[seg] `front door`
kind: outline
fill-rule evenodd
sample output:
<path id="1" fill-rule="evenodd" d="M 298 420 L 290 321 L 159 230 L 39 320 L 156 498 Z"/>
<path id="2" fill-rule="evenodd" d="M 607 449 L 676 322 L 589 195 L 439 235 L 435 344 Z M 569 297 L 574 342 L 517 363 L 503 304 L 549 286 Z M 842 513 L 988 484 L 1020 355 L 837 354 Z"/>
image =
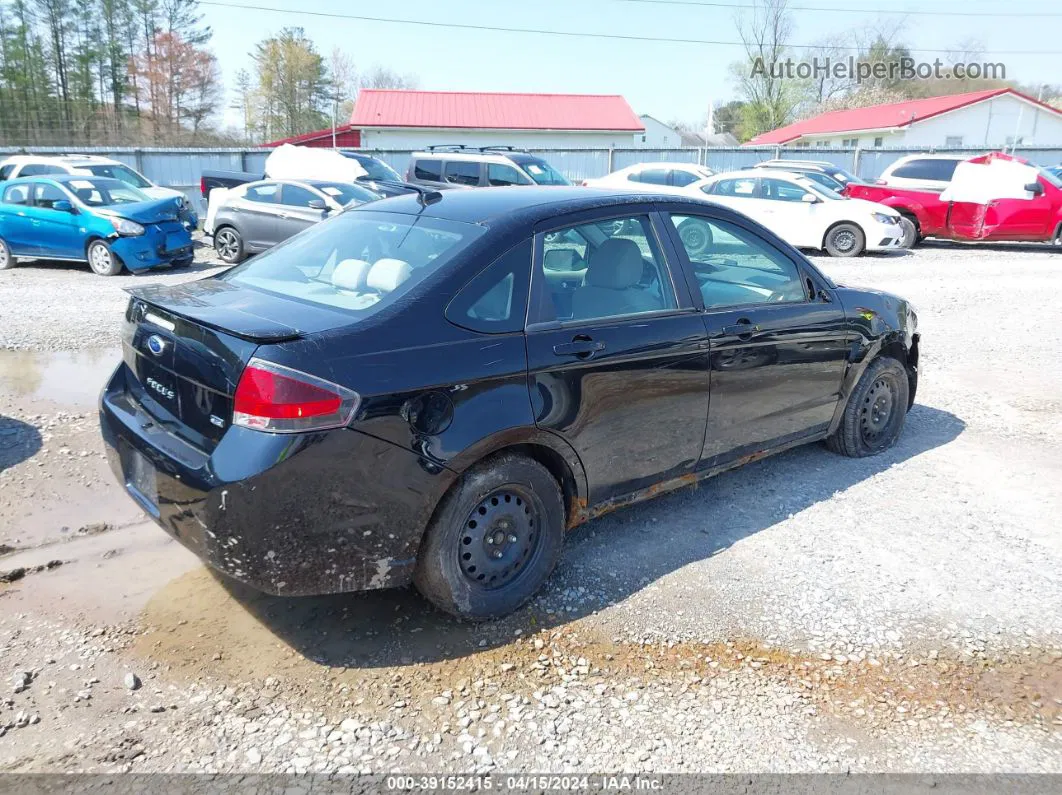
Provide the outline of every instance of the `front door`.
<path id="1" fill-rule="evenodd" d="M 86 254 L 83 242 L 85 237 L 82 231 L 81 217 L 76 211 L 56 210 L 53 205 L 58 201 L 67 201 L 73 206 L 72 197 L 54 183 L 41 181 L 33 184 L 33 207 L 29 210 L 29 214 L 40 256 L 68 259 L 84 258 Z"/>
<path id="2" fill-rule="evenodd" d="M 846 324 L 844 309 L 818 276 L 748 227 L 707 216 L 674 213 L 670 218 L 676 231 L 681 225 L 699 221 L 709 226 L 711 246 L 686 251 L 704 308 L 703 320 L 711 345 L 711 403 L 701 465 L 706 469 L 772 447 L 826 431 L 836 409 L 847 363 Z M 675 234 L 679 246 L 684 236 Z"/>
<path id="3" fill-rule="evenodd" d="M 310 207 L 310 203 L 324 201 L 323 197 L 302 186 L 284 183 L 281 188 L 280 205 L 276 223 L 276 238 L 274 242 L 279 243 L 321 221 L 328 215 L 323 209 Z"/>
<path id="4" fill-rule="evenodd" d="M 800 185 L 785 179 L 764 177 L 760 179 L 760 195 L 765 207 L 765 217 L 770 220 L 764 222 L 774 233 L 795 247 L 804 248 L 821 248 L 823 240 L 822 224 L 818 216 L 823 201 Z M 805 202 L 805 197 L 811 198 Z"/>
<path id="5" fill-rule="evenodd" d="M 693 304 L 681 272 L 665 260 L 661 223 L 648 215 L 613 217 L 597 213 L 567 227 L 537 236 L 527 340 L 530 397 L 537 424 L 564 437 L 578 453 L 588 478 L 590 505 L 693 472 L 700 455 L 708 406 L 708 343 L 704 325 Z M 561 271 L 543 270 L 543 261 L 551 264 L 563 258 L 565 275 L 585 269 L 582 279 L 549 278 Z"/>
<path id="6" fill-rule="evenodd" d="M 247 186 L 242 197 L 233 201 L 229 208 L 236 216 L 245 245 L 250 251 L 262 251 L 276 244 L 278 232 L 277 226 L 278 216 L 282 210 L 279 203 L 281 186 L 277 183 L 263 183 Z"/>

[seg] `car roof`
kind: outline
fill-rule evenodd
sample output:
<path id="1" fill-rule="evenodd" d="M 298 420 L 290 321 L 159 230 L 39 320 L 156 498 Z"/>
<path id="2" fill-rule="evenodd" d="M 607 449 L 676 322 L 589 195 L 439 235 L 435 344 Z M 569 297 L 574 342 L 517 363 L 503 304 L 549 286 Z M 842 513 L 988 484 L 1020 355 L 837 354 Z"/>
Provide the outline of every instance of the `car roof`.
<path id="1" fill-rule="evenodd" d="M 466 223 L 491 225 L 500 218 L 534 224 L 558 214 L 565 214 L 615 205 L 637 205 L 657 202 L 676 203 L 704 206 L 707 201 L 681 195 L 574 186 L 516 186 L 474 190 L 450 190 L 437 192 L 442 197 L 423 207 L 417 194 L 405 194 L 364 205 L 353 211 L 389 212 L 420 215 Z"/>

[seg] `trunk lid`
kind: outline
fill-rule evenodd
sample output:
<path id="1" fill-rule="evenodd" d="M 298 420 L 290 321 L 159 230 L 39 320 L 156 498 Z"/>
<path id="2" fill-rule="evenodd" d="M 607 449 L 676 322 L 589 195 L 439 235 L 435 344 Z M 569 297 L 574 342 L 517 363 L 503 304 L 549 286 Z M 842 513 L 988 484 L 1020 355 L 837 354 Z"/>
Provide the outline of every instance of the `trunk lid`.
<path id="1" fill-rule="evenodd" d="M 211 450 L 231 424 L 233 395 L 245 366 L 260 345 L 292 340 L 351 321 L 344 315 L 214 279 L 209 279 L 178 285 L 148 285 L 125 290 L 130 294 L 123 330 L 123 358 L 128 368 L 127 387 L 150 414 L 164 426 L 201 449 Z"/>

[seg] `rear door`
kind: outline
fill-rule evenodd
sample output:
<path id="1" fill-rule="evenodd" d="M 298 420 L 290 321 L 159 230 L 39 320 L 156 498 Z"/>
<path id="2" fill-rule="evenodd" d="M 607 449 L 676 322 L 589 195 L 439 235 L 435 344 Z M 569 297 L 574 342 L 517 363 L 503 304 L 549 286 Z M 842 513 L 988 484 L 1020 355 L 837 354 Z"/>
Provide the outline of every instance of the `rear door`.
<path id="1" fill-rule="evenodd" d="M 802 265 L 801 258 L 780 249 L 747 226 L 686 209 L 669 214 L 675 243 L 686 256 L 686 264 L 699 292 L 695 297 L 704 308 L 702 317 L 711 345 L 711 401 L 701 466 L 714 467 L 775 446 L 825 432 L 836 410 L 847 361 L 847 325 L 844 309 L 827 286 Z M 709 228 L 710 245 L 691 249 L 682 244 L 689 237 L 677 234 L 678 226 L 701 222 Z"/>
<path id="2" fill-rule="evenodd" d="M 42 181 L 35 183 L 32 191 L 33 205 L 30 214 L 32 229 L 41 255 L 68 259 L 85 257 L 84 235 L 80 230 L 82 218 L 73 212 L 56 210 L 53 205 L 58 201 L 72 202 L 72 198 L 56 184 L 50 182 Z"/>
<path id="3" fill-rule="evenodd" d="M 256 251 L 266 250 L 277 242 L 279 233 L 278 217 L 282 211 L 279 201 L 280 197 L 280 185 L 274 181 L 250 186 L 246 188 L 242 197 L 234 199 L 229 203 L 228 208 L 232 213 L 247 247 Z"/>
<path id="4" fill-rule="evenodd" d="M 306 187 L 289 183 L 282 183 L 275 228 L 276 232 L 274 243 L 278 243 L 323 220 L 328 214 L 320 208 L 313 208 L 309 206 L 312 202 L 326 202 L 325 197 Z"/>
<path id="5" fill-rule="evenodd" d="M 0 233 L 13 253 L 27 256 L 35 252 L 36 243 L 32 231 L 32 225 L 28 213 L 32 201 L 30 195 L 31 183 L 21 183 L 6 186 L 3 192 L 0 207 Z"/>
<path id="6" fill-rule="evenodd" d="M 538 425 L 562 436 L 576 449 L 588 476 L 591 505 L 692 472 L 700 455 L 708 407 L 707 336 L 681 273 L 664 254 L 671 248 L 657 215 L 645 212 L 643 204 L 637 212 L 587 212 L 559 227 L 542 231 L 537 235 L 527 333 L 528 377 L 532 406 Z M 548 232 L 551 251 L 562 251 L 566 240 L 576 252 L 563 263 L 566 270 L 585 268 L 585 276 L 574 290 L 548 277 L 543 267 Z M 602 228 L 625 230 L 609 237 Z"/>

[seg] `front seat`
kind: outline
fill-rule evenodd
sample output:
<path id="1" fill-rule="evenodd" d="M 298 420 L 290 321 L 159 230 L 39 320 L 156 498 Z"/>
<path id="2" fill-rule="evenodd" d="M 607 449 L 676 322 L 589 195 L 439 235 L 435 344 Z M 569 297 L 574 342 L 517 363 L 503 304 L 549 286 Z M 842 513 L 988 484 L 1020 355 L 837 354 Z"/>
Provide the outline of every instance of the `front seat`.
<path id="1" fill-rule="evenodd" d="M 603 243 L 590 255 L 583 286 L 576 289 L 572 297 L 573 319 L 588 319 L 624 315 L 657 310 L 662 308 L 655 296 L 638 285 L 643 276 L 644 262 L 639 247 L 634 241 L 622 238 L 610 238 Z"/>

